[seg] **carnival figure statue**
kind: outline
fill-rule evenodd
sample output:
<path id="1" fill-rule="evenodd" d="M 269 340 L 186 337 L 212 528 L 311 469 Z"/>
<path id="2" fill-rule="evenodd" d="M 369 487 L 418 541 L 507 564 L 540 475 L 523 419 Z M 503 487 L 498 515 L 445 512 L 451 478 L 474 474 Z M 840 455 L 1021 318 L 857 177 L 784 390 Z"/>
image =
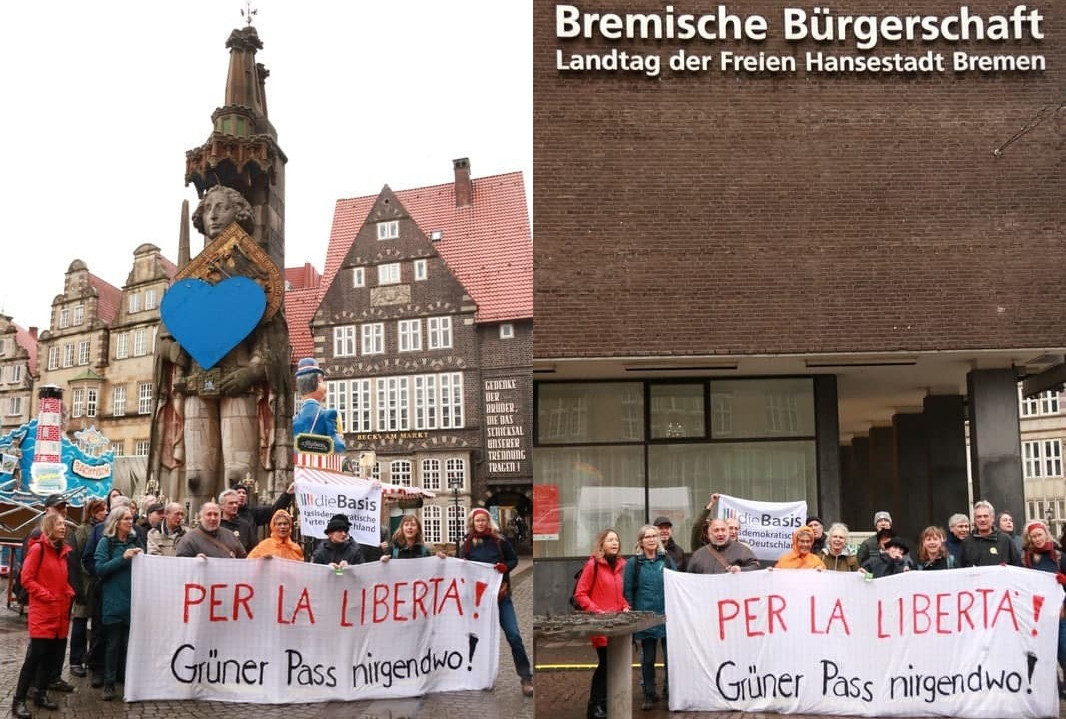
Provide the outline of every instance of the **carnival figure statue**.
<path id="1" fill-rule="evenodd" d="M 323 371 L 314 358 L 305 358 L 300 360 L 295 374 L 296 388 L 302 399 L 300 410 L 293 420 L 293 433 L 295 437 L 301 434 L 310 434 L 328 437 L 332 443 L 332 452 L 343 454 L 346 448 L 337 410 L 322 407 L 326 396 L 326 385 Z"/>

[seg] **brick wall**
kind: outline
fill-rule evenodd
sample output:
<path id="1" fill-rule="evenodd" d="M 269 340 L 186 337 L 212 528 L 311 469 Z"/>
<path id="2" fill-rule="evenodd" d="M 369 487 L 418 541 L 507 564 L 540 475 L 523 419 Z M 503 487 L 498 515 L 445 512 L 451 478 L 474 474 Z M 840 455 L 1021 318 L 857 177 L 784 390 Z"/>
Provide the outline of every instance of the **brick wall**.
<path id="1" fill-rule="evenodd" d="M 499 324 L 484 324 L 479 331 L 481 365 L 480 396 L 481 417 L 485 427 L 484 461 L 478 465 L 479 477 L 484 483 L 532 483 L 532 371 L 533 321 L 513 322 L 514 338 L 503 340 L 499 338 Z M 516 427 L 521 427 L 521 434 L 493 435 L 494 427 Z M 498 389 L 492 383 L 498 381 L 508 383 Z M 514 412 L 506 412 L 514 404 Z M 490 396 L 495 402 L 487 401 Z"/>
<path id="2" fill-rule="evenodd" d="M 786 42 L 773 30 L 765 42 L 557 40 L 552 2 L 534 5 L 535 299 L 537 357 L 919 350 L 1059 346 L 1066 335 L 1066 289 L 1051 270 L 1066 261 L 1062 222 L 1064 112 L 1055 114 L 996 158 L 991 153 L 1045 107 L 1060 104 L 1066 79 L 1066 11 L 1045 0 L 1035 5 L 1044 16 L 1044 40 L 1000 43 L 905 42 L 881 46 L 867 54 L 969 51 L 1045 55 L 1045 72 L 808 75 L 801 61 L 807 50 L 856 55 L 853 43 Z M 556 52 L 603 52 L 613 48 L 668 56 L 680 46 L 697 53 L 765 52 L 802 58 L 795 73 L 664 73 L 656 79 L 632 72 L 569 73 L 556 70 Z M 906 0 L 898 2 L 838 2 L 832 11 L 903 15 L 958 12 L 959 3 Z M 625 0 L 579 2 L 587 12 L 663 12 L 664 4 Z M 752 0 L 728 9 L 739 14 L 763 14 L 779 27 L 782 1 Z M 968 3 L 973 14 L 1010 13 L 1013 5 L 979 0 Z M 713 12 L 715 6 L 684 3 L 676 12 Z"/>

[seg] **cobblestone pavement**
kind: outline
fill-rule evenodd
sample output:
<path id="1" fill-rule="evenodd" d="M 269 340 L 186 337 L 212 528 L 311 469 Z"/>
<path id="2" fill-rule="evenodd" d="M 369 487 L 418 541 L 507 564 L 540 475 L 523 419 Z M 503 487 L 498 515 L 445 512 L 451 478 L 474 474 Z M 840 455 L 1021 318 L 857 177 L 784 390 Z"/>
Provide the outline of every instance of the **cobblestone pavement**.
<path id="1" fill-rule="evenodd" d="M 100 691 L 91 688 L 87 679 L 72 678 L 66 666 L 63 676 L 77 688 L 73 694 L 49 693 L 60 705 L 59 710 L 50 712 L 30 706 L 35 719 L 64 719 L 68 718 L 101 719 L 142 717 L 154 719 L 219 719 L 267 719 L 273 717 L 288 719 L 404 719 L 408 718 L 441 719 L 495 719 L 500 718 L 533 719 L 535 701 L 522 695 L 508 646 L 501 630 L 499 672 L 494 690 L 485 692 L 457 692 L 433 694 L 413 699 L 278 705 L 241 704 L 199 701 L 153 701 L 128 704 L 120 701 L 105 702 L 100 699 Z M 5 608 L 0 601 L 0 702 L 0 716 L 8 717 L 15 686 L 27 644 L 24 618 Z M 524 557 L 513 576 L 514 599 L 522 635 L 528 651 L 532 652 L 532 607 L 533 585 L 530 559 Z"/>

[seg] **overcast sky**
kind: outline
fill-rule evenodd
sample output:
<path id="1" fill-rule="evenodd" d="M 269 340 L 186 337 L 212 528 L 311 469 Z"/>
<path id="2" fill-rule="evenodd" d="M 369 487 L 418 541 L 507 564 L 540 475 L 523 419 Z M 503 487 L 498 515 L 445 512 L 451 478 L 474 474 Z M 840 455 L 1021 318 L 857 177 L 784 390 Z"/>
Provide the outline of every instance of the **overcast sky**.
<path id="1" fill-rule="evenodd" d="M 4 160 L 0 183 L 5 211 L 0 272 L 0 309 L 22 326 L 49 327 L 51 300 L 63 291 L 64 274 L 72 261 L 81 258 L 92 272 L 119 288 L 126 282 L 136 246 L 150 241 L 175 261 L 182 199 L 196 205 L 195 188 L 184 186 L 184 153 L 203 144 L 211 130 L 210 113 L 223 104 L 228 58 L 225 42 L 233 28 L 244 26 L 239 0 L 185 0 L 175 3 L 122 0 L 54 0 L 50 2 L 13 2 L 0 4 L 0 66 L 5 68 L 2 88 Z M 375 194 L 387 183 L 395 190 L 451 182 L 454 158 L 469 157 L 474 178 L 522 170 L 528 194 L 532 185 L 531 0 L 390 0 L 386 2 L 256 0 L 254 24 L 265 47 L 256 56 L 270 71 L 266 89 L 269 113 L 286 155 L 286 265 L 299 267 L 308 260 L 322 271 L 336 199 Z"/>

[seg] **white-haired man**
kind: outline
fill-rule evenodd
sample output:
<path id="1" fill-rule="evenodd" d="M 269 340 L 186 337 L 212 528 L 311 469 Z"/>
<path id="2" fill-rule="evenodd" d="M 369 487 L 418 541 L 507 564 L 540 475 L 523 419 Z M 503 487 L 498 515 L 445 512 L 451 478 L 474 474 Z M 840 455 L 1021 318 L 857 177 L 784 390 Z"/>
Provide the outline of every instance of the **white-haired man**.
<path id="1" fill-rule="evenodd" d="M 1011 536 L 997 530 L 994 523 L 995 511 L 991 502 L 982 500 L 975 503 L 973 512 L 974 522 L 974 531 L 962 543 L 962 567 L 983 566 L 993 566 L 1003 564 L 1021 566 L 1020 556 Z"/>

